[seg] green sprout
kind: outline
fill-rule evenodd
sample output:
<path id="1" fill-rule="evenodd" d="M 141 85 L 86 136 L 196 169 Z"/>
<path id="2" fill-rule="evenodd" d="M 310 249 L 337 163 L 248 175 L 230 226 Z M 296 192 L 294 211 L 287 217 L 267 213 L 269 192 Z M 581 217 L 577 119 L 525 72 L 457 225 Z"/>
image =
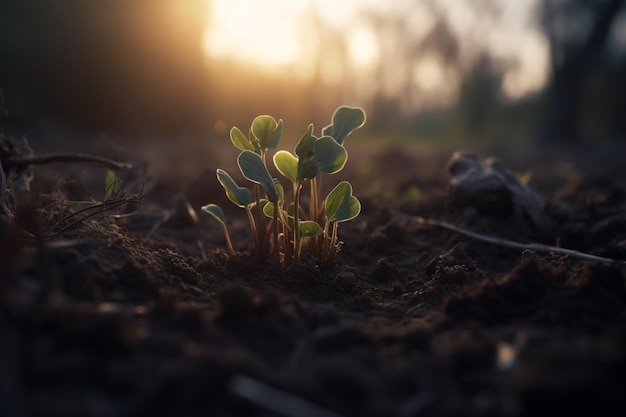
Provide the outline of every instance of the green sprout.
<path id="1" fill-rule="evenodd" d="M 238 185 L 226 171 L 218 168 L 217 177 L 229 200 L 239 207 L 246 210 L 257 256 L 262 260 L 272 259 L 277 264 L 287 265 L 300 262 L 305 257 L 316 259 L 326 265 L 335 260 L 339 250 L 338 224 L 353 219 L 360 213 L 361 207 L 359 200 L 352 195 L 352 186 L 348 181 L 342 181 L 329 193 L 324 201 L 320 201 L 322 174 L 332 175 L 342 170 L 346 163 L 348 155 L 343 145 L 345 138 L 365 123 L 365 114 L 362 109 L 343 106 L 334 111 L 331 124 L 322 129 L 322 137 L 313 135 L 314 126 L 310 124 L 296 146 L 293 153 L 282 149 L 274 153 L 272 159 L 275 169 L 290 182 L 292 202 L 286 203 L 285 190 L 277 178 L 273 178 L 265 161 L 268 150 L 277 148 L 282 132 L 282 120 L 277 121 L 271 116 L 263 115 L 255 118 L 247 136 L 235 126 L 230 130 L 230 138 L 234 146 L 242 151 L 236 160 L 242 176 L 253 184 L 252 190 Z M 214 204 L 209 204 L 201 208 L 222 225 L 230 253 L 235 253 L 229 235 L 224 214 L 221 208 Z M 309 190 L 308 207 L 303 207 L 302 190 Z"/>
<path id="2" fill-rule="evenodd" d="M 108 201 L 114 199 L 118 194 L 122 188 L 123 184 L 122 180 L 118 177 L 114 171 L 108 170 L 105 177 L 105 192 L 103 197 L 103 201 Z"/>

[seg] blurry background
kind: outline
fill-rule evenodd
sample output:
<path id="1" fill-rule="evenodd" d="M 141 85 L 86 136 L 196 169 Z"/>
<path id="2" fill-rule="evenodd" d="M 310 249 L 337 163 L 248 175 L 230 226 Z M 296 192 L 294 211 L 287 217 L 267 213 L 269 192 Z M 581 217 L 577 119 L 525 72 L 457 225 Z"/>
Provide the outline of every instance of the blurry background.
<path id="1" fill-rule="evenodd" d="M 286 131 L 295 141 L 310 122 L 316 123 L 316 132 L 328 122 L 333 110 L 342 103 L 364 107 L 368 115 L 367 133 L 371 136 L 460 144 L 505 141 L 572 142 L 593 140 L 626 141 L 626 13 L 621 0 L 397 0 L 384 2 L 373 0 L 76 0 L 4 1 L 0 2 L 0 84 L 6 112 L 5 127 L 26 132 L 34 125 L 61 125 L 87 133 L 102 132 L 111 135 L 171 137 L 185 135 L 225 136 L 233 124 L 246 131 L 252 118 L 261 113 L 284 119 Z"/>

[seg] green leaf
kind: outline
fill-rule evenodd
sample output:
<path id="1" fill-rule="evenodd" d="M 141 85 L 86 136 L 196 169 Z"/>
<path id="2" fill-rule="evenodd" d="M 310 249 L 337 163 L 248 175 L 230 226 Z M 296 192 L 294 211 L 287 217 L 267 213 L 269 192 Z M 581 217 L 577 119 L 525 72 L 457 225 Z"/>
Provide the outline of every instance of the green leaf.
<path id="1" fill-rule="evenodd" d="M 103 199 L 105 201 L 109 200 L 117 195 L 117 193 L 122 189 L 123 181 L 116 175 L 114 171 L 108 170 L 105 176 L 105 193 Z"/>
<path id="2" fill-rule="evenodd" d="M 206 205 L 201 208 L 204 212 L 209 214 L 210 215 L 223 226 L 225 226 L 226 219 L 223 211 L 218 205 L 214 204 L 210 204 Z"/>
<path id="3" fill-rule="evenodd" d="M 278 193 L 273 179 L 269 173 L 261 157 L 254 152 L 246 150 L 241 153 L 238 158 L 238 164 L 241 171 L 245 178 L 262 186 L 266 193 L 270 201 L 276 203 L 278 199 Z"/>
<path id="4" fill-rule="evenodd" d="M 263 207 L 263 212 L 265 216 L 269 218 L 273 218 L 274 214 L 275 206 L 272 202 L 265 200 L 265 204 Z M 293 219 L 293 213 L 294 207 L 293 203 L 289 203 L 289 210 L 287 211 L 283 210 L 283 215 L 287 218 Z"/>
<path id="5" fill-rule="evenodd" d="M 237 127 L 233 127 L 230 131 L 230 136 L 231 140 L 235 147 L 241 150 L 248 150 L 253 151 L 255 150 L 254 146 L 242 132 Z"/>
<path id="6" fill-rule="evenodd" d="M 253 209 L 257 204 L 261 207 L 263 207 L 270 201 L 265 198 L 262 198 L 257 201 L 253 201 L 248 208 Z"/>
<path id="7" fill-rule="evenodd" d="M 312 237 L 321 235 L 323 233 L 323 229 L 317 222 L 308 220 L 306 221 L 301 221 L 298 223 L 300 235 L 304 237 Z"/>
<path id="8" fill-rule="evenodd" d="M 297 180 L 313 179 L 317 175 L 318 169 L 314 160 L 313 159 L 315 155 L 315 144 L 319 139 L 312 134 L 313 130 L 313 124 L 309 124 L 307 131 L 304 134 L 299 141 L 295 149 L 295 152 L 298 157 L 298 161 Z"/>
<path id="9" fill-rule="evenodd" d="M 266 115 L 262 115 L 255 118 L 252 123 L 251 130 L 252 134 L 256 137 L 262 150 L 277 148 L 282 131 L 282 119 L 277 122 L 273 117 Z"/>
<path id="10" fill-rule="evenodd" d="M 229 200 L 238 206 L 243 208 L 248 205 L 252 202 L 252 197 L 250 192 L 247 188 L 238 186 L 229 174 L 225 171 L 221 169 L 217 169 L 216 173 L 218 180 L 224 189 Z"/>
<path id="11" fill-rule="evenodd" d="M 313 124 L 309 124 L 307 131 L 304 134 L 299 141 L 295 149 L 296 154 L 300 160 L 309 159 L 313 156 L 313 145 L 317 139 L 312 133 L 314 128 Z"/>
<path id="12" fill-rule="evenodd" d="M 328 135 L 333 137 L 340 144 L 342 144 L 346 137 L 353 131 L 364 125 L 366 119 L 365 112 L 360 108 L 356 108 L 344 106 L 340 106 L 334 113 L 332 119 L 332 124 L 323 129 L 323 135 Z"/>
<path id="13" fill-rule="evenodd" d="M 262 210 L 265 216 L 269 218 L 273 218 L 274 216 L 274 211 L 275 205 L 271 202 L 267 201 L 265 205 L 263 206 Z"/>
<path id="14" fill-rule="evenodd" d="M 347 152 L 344 147 L 338 143 L 330 136 L 324 136 L 317 140 L 314 145 L 314 153 L 313 160 L 318 170 L 332 174 L 333 174 L 343 169 L 347 160 Z"/>
<path id="15" fill-rule="evenodd" d="M 361 207 L 359 200 L 352 195 L 352 187 L 350 183 L 346 181 L 341 181 L 328 195 L 325 202 L 326 215 L 329 222 L 341 222 L 350 220 L 356 217 L 360 213 Z"/>
<path id="16" fill-rule="evenodd" d="M 296 184 L 298 173 L 298 158 L 293 155 L 289 152 L 284 150 L 280 150 L 273 157 L 274 164 L 278 171 L 284 176 L 289 179 L 292 183 Z"/>
<path id="17" fill-rule="evenodd" d="M 300 159 L 298 166 L 298 174 L 297 178 L 300 180 L 303 180 L 315 178 L 318 172 L 318 169 L 315 163 L 312 159 Z"/>

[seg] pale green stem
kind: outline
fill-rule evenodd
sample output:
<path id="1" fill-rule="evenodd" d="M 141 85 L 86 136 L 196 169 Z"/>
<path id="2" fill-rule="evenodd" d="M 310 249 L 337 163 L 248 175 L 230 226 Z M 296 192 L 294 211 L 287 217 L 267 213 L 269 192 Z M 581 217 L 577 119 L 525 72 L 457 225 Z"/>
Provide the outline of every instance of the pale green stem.
<path id="1" fill-rule="evenodd" d="M 260 204 L 261 196 L 261 187 L 259 184 L 255 184 L 255 191 L 256 207 L 255 213 L 257 228 L 256 227 L 257 235 L 257 254 L 260 258 L 265 259 L 267 258 L 267 246 L 265 243 L 266 234 L 266 229 L 264 226 L 265 222 L 264 215 L 262 208 Z"/>
<path id="2" fill-rule="evenodd" d="M 329 223 L 330 222 L 326 221 L 324 227 L 322 238 L 322 250 L 321 257 L 322 263 L 326 263 L 326 259 L 328 251 L 328 245 L 330 238 L 328 235 L 329 229 Z"/>
<path id="3" fill-rule="evenodd" d="M 223 224 L 223 228 L 226 241 L 229 251 L 230 249 L 231 255 L 235 255 L 235 253 L 236 253 L 231 240 L 227 227 L 225 224 Z"/>
<path id="4" fill-rule="evenodd" d="M 250 228 L 252 233 L 252 237 L 255 248 L 258 254 L 258 248 L 259 246 L 257 229 L 253 214 L 251 209 L 249 205 L 245 207 L 248 218 L 250 224 Z"/>
<path id="5" fill-rule="evenodd" d="M 300 232 L 299 234 L 299 211 L 300 195 L 302 187 L 302 183 L 298 182 L 296 185 L 294 199 L 294 211 L 293 215 L 294 221 L 294 228 L 293 232 L 294 236 L 294 252 L 295 262 L 297 263 L 299 260 Z"/>
<path id="6" fill-rule="evenodd" d="M 278 212 L 283 210 L 275 206 L 274 209 L 274 214 L 272 224 L 273 222 L 273 235 L 274 257 L 276 265 L 280 265 L 280 252 L 279 248 L 278 225 Z"/>
<path id="7" fill-rule="evenodd" d="M 317 181 L 316 176 L 310 180 L 311 194 L 309 213 L 310 220 L 317 221 L 318 212 L 317 208 L 318 204 L 318 198 Z"/>

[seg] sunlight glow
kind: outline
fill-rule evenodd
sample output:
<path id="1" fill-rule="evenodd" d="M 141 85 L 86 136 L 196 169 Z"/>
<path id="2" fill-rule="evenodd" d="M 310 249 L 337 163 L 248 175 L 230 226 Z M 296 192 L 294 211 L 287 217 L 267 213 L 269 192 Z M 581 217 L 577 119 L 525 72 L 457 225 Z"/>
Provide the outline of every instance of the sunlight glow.
<path id="1" fill-rule="evenodd" d="M 213 27 L 205 36 L 204 49 L 209 56 L 222 58 L 226 57 L 233 58 L 268 68 L 282 67 L 293 62 L 300 52 L 297 37 L 293 35 L 296 30 L 297 17 L 302 7 L 301 2 L 295 1 L 267 1 L 263 2 L 239 0 L 214 0 L 212 13 Z"/>
<path id="2" fill-rule="evenodd" d="M 379 59 L 378 42 L 375 35 L 372 30 L 363 26 L 361 26 L 356 28 L 348 34 L 348 44 L 350 60 L 356 65 L 363 68 L 373 68 Z"/>
<path id="3" fill-rule="evenodd" d="M 408 18 L 407 35 L 414 39 L 422 39 L 434 25 L 435 14 L 426 7 L 408 1 L 388 3 L 372 0 L 209 0 L 211 8 L 211 14 L 203 45 L 207 57 L 214 59 L 228 59 L 273 72 L 281 72 L 305 81 L 316 75 L 324 82 L 331 84 L 348 81 L 371 85 L 381 65 L 390 63 L 394 56 L 385 53 L 393 45 L 385 42 L 374 26 L 359 18 L 359 13 L 364 10 L 387 13 L 393 10 Z M 517 98 L 541 88 L 547 80 L 549 58 L 545 39 L 533 26 L 533 11 L 538 0 L 523 0 L 507 3 L 500 19 L 492 20 L 466 1 L 450 0 L 439 0 L 434 4 L 447 16 L 451 30 L 458 40 L 461 59 L 470 62 L 472 53 L 478 48 L 486 48 L 497 59 L 516 64 L 507 68 L 501 89 L 508 98 Z M 439 95 L 454 99 L 450 94 L 455 84 L 448 70 L 439 62 L 428 57 L 420 57 L 397 63 L 397 67 L 410 65 L 408 73 L 401 68 L 387 68 L 386 80 L 377 79 L 377 85 L 390 85 L 389 93 L 405 90 L 408 86 L 399 79 L 408 75 L 416 90 L 435 98 Z M 316 18 L 322 19 L 327 32 L 315 33 Z M 338 36 L 343 38 L 344 43 L 332 41 Z M 329 39 L 333 48 L 327 48 Z"/>
<path id="4" fill-rule="evenodd" d="M 416 83 L 422 90 L 431 91 L 446 80 L 443 79 L 443 73 L 439 63 L 431 58 L 428 57 L 421 59 L 414 69 L 414 79 Z"/>
<path id="5" fill-rule="evenodd" d="M 303 23 L 311 11 L 316 9 L 328 24 L 337 26 L 346 25 L 363 5 L 374 3 L 373 0 L 274 0 L 211 0 L 211 14 L 212 26 L 207 30 L 203 45 L 206 55 L 213 58 L 231 58 L 254 65 L 261 68 L 273 70 L 297 67 L 303 65 L 297 61 L 307 60 L 307 51 L 303 50 Z M 366 45 L 372 45 L 373 35 L 365 33 L 361 30 L 357 35 L 356 42 L 365 41 L 355 47 L 351 46 L 357 59 L 357 65 L 370 65 L 375 58 L 375 49 Z"/>

